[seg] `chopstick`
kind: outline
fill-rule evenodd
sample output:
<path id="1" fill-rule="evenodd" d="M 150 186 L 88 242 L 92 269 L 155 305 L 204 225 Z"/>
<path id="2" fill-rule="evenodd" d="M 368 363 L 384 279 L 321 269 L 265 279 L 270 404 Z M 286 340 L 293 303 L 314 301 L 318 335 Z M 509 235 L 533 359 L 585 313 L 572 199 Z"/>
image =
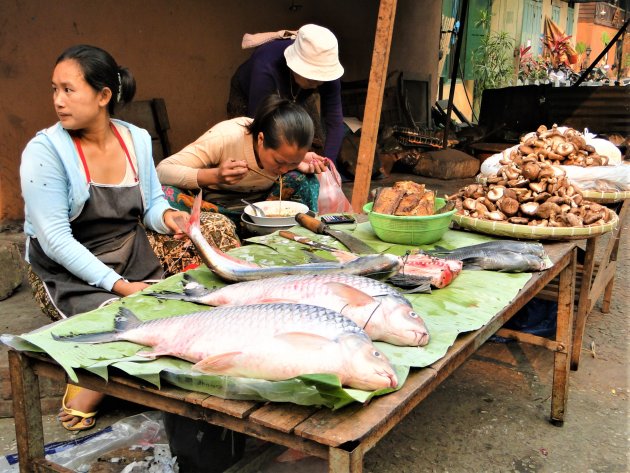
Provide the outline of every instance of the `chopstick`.
<path id="1" fill-rule="evenodd" d="M 279 179 L 277 177 L 275 178 L 270 177 L 258 170 L 247 166 L 249 170 L 257 174 L 270 180 L 274 182 L 275 182 Z"/>

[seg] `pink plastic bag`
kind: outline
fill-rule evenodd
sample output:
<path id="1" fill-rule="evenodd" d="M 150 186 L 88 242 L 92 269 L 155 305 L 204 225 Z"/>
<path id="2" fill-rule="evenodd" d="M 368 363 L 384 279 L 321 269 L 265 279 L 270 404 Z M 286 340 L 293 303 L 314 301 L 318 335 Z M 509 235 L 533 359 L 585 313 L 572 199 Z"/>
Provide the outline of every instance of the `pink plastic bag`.
<path id="1" fill-rule="evenodd" d="M 318 200 L 318 214 L 353 212 L 353 208 L 343 192 L 341 185 L 341 178 L 333 162 L 327 158 L 328 167 L 328 171 L 316 175 L 320 184 Z"/>

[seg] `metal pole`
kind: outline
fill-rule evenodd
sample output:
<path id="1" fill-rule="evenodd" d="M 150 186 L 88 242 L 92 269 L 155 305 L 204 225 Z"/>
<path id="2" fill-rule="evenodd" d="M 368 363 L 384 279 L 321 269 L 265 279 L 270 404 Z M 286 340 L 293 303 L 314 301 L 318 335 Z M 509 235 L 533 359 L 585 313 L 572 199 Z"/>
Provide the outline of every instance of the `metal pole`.
<path id="1" fill-rule="evenodd" d="M 447 111 L 442 147 L 447 149 L 448 143 L 448 135 L 450 127 L 451 115 L 453 107 L 454 94 L 459 66 L 459 62 L 461 47 L 463 40 L 463 36 L 468 6 L 468 0 L 462 0 L 459 17 L 459 21 L 460 25 L 457 34 L 457 41 L 453 60 L 454 64 L 452 72 Z"/>

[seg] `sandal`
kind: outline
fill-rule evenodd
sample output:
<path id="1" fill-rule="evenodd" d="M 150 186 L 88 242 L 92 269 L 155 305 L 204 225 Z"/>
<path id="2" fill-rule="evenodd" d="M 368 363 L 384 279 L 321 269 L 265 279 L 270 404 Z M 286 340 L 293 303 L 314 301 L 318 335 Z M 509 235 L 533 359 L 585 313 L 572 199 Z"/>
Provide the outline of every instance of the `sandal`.
<path id="1" fill-rule="evenodd" d="M 62 407 L 61 411 L 67 414 L 81 418 L 78 422 L 71 426 L 72 420 L 66 421 L 62 421 L 62 426 L 69 431 L 79 431 L 91 429 L 95 426 L 96 422 L 95 418 L 97 411 L 87 413 L 67 407 L 66 403 L 67 403 L 77 396 L 77 395 L 82 389 L 81 387 L 71 384 L 67 384 L 66 390 L 62 400 Z"/>

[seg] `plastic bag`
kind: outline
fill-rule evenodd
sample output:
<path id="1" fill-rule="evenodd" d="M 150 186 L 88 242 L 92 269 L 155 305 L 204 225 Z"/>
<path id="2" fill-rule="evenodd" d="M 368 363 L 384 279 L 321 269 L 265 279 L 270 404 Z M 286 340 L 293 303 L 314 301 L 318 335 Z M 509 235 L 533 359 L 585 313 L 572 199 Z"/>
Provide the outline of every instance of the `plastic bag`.
<path id="1" fill-rule="evenodd" d="M 320 184 L 318 200 L 318 214 L 353 212 L 353 208 L 343 192 L 341 185 L 341 177 L 334 164 L 331 160 L 327 158 L 328 171 L 316 175 Z"/>
<path id="2" fill-rule="evenodd" d="M 169 472 L 178 472 L 177 464 L 171 458 L 161 412 L 157 411 L 149 411 L 125 418 L 98 432 L 70 441 L 50 443 L 45 446 L 46 459 L 76 471 L 83 472 L 88 471 L 92 463 L 105 453 L 122 447 L 138 445 L 142 447 L 151 446 L 158 446 L 163 453 L 164 467 L 158 471 Z M 17 453 L 0 458 L 0 473 L 11 473 L 19 471 Z"/>

